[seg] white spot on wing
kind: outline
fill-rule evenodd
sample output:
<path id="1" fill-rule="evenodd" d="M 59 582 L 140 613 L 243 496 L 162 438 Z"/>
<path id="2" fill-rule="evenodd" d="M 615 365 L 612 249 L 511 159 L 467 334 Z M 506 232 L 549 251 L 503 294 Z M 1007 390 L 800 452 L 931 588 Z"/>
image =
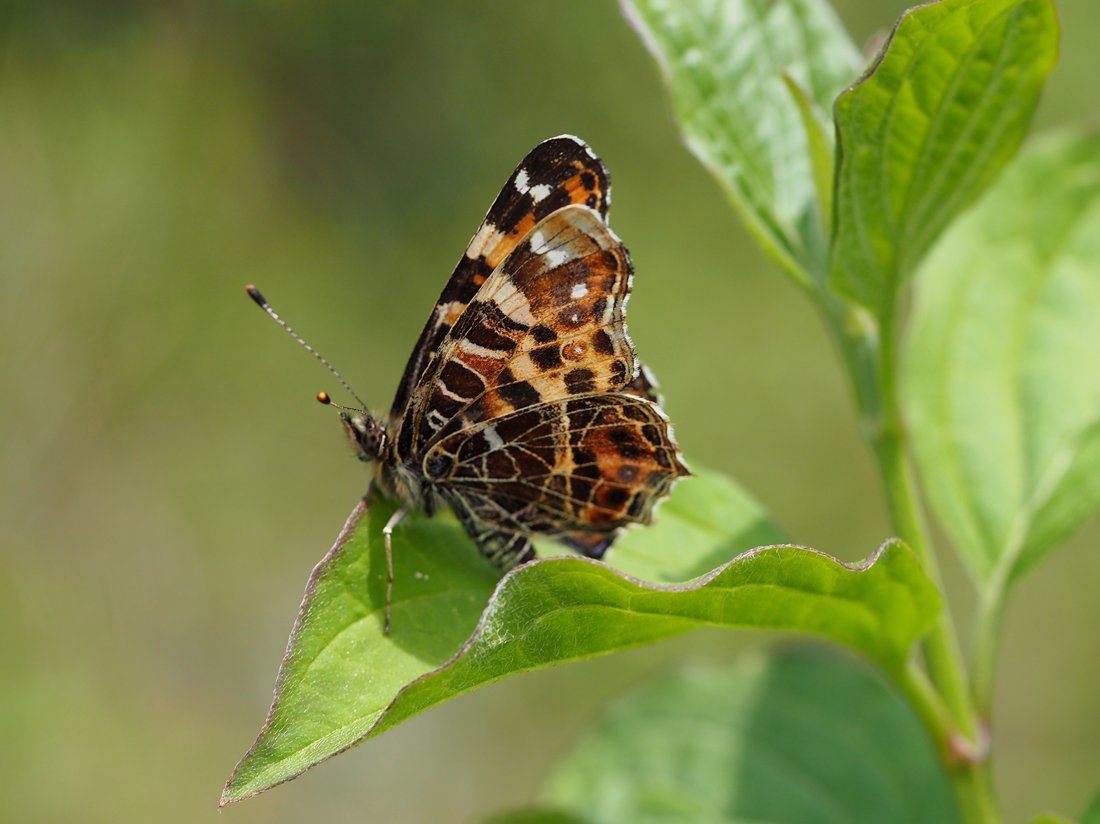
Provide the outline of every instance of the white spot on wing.
<path id="1" fill-rule="evenodd" d="M 545 199 L 551 192 L 551 187 L 547 184 L 539 184 L 534 186 L 530 187 L 529 192 L 534 203 L 538 203 Z"/>
<path id="2" fill-rule="evenodd" d="M 584 283 L 578 283 L 571 289 L 570 297 L 575 300 L 585 297 L 588 292 L 588 286 Z"/>
<path id="3" fill-rule="evenodd" d="M 570 258 L 570 254 L 568 250 L 563 248 L 557 248 L 546 252 L 544 258 L 547 269 L 552 269 L 561 265 Z"/>
<path id="4" fill-rule="evenodd" d="M 521 194 L 527 192 L 529 187 L 528 184 L 529 178 L 525 169 L 520 169 L 517 174 L 514 183 L 515 187 Z"/>
<path id="5" fill-rule="evenodd" d="M 504 443 L 501 437 L 497 431 L 494 425 L 490 425 L 483 430 L 483 434 L 490 447 L 491 450 L 497 450 L 504 447 Z"/>

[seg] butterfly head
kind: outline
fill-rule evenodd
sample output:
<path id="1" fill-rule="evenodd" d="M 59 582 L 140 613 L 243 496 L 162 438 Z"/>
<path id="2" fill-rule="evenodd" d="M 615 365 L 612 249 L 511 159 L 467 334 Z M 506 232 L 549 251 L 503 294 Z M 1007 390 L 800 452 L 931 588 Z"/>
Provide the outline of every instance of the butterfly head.
<path id="1" fill-rule="evenodd" d="M 386 445 L 387 434 L 384 425 L 365 411 L 334 404 L 326 392 L 319 392 L 316 400 L 325 405 L 331 405 L 339 410 L 339 416 L 348 439 L 360 460 L 367 462 L 380 460 Z"/>
<path id="2" fill-rule="evenodd" d="M 360 460 L 367 462 L 380 460 L 386 444 L 386 432 L 384 426 L 378 421 L 366 413 L 349 414 L 341 411 L 340 416 L 347 435 Z"/>

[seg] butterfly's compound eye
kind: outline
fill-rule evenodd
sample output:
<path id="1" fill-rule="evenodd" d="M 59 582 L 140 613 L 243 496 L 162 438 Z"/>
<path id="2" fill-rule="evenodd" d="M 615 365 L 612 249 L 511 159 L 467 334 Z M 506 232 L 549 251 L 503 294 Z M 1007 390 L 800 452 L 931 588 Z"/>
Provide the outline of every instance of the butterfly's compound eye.
<path id="1" fill-rule="evenodd" d="M 379 456 L 383 449 L 385 436 L 384 431 L 376 422 L 371 421 L 364 433 L 362 439 L 362 443 L 365 450 L 369 453 L 375 456 Z"/>

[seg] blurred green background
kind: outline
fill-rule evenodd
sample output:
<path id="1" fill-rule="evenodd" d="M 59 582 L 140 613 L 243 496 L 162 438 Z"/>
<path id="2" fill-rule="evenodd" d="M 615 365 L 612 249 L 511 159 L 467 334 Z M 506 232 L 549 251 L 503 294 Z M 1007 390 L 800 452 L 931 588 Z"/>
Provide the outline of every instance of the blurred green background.
<path id="1" fill-rule="evenodd" d="M 347 451 L 334 416 L 312 400 L 334 381 L 257 311 L 241 288 L 253 280 L 375 407 L 386 408 L 421 324 L 471 233 L 516 162 L 540 139 L 566 131 L 583 136 L 605 158 L 614 178 L 613 225 L 631 249 L 638 270 L 629 328 L 642 354 L 661 378 L 677 433 L 689 457 L 732 473 L 769 507 L 794 539 L 851 560 L 864 557 L 890 532 L 870 462 L 853 422 L 844 381 L 811 308 L 752 243 L 715 185 L 680 145 L 655 66 L 611 2 L 499 3 L 119 2 L 0 4 L 0 433 L 0 547 L 0 818 L 12 820 L 296 821 L 308 816 L 340 821 L 465 821 L 530 799 L 549 765 L 567 751 L 605 703 L 641 678 L 687 658 L 724 657 L 772 639 L 717 632 L 505 682 L 447 704 L 269 794 L 220 813 L 214 809 L 222 783 L 259 728 L 303 583 L 366 485 L 366 471 Z M 1023 583 L 1009 609 L 996 706 L 999 786 L 1013 822 L 1042 807 L 1077 813 L 1100 781 L 1100 598 L 1100 521 L 1096 520 Z M 1096 121 L 1100 7 L 1090 0 L 1062 0 L 1063 55 L 1038 116 L 1038 127 Z M 888 27 L 905 3 L 848 0 L 838 8 L 858 43 Z M 963 629 L 969 625 L 970 586 L 957 562 L 944 560 Z"/>

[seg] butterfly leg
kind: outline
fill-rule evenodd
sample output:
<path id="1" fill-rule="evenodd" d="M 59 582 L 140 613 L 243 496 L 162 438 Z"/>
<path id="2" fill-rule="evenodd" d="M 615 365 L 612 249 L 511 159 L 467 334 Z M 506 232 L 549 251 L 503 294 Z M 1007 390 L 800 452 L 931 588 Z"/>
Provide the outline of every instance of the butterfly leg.
<path id="1" fill-rule="evenodd" d="M 387 581 L 384 612 L 384 634 L 389 636 L 391 624 L 391 614 L 392 592 L 394 579 L 392 549 L 392 534 L 397 525 L 404 519 L 408 511 L 405 507 L 401 507 L 393 513 L 383 528 L 384 543 L 386 563 Z"/>

